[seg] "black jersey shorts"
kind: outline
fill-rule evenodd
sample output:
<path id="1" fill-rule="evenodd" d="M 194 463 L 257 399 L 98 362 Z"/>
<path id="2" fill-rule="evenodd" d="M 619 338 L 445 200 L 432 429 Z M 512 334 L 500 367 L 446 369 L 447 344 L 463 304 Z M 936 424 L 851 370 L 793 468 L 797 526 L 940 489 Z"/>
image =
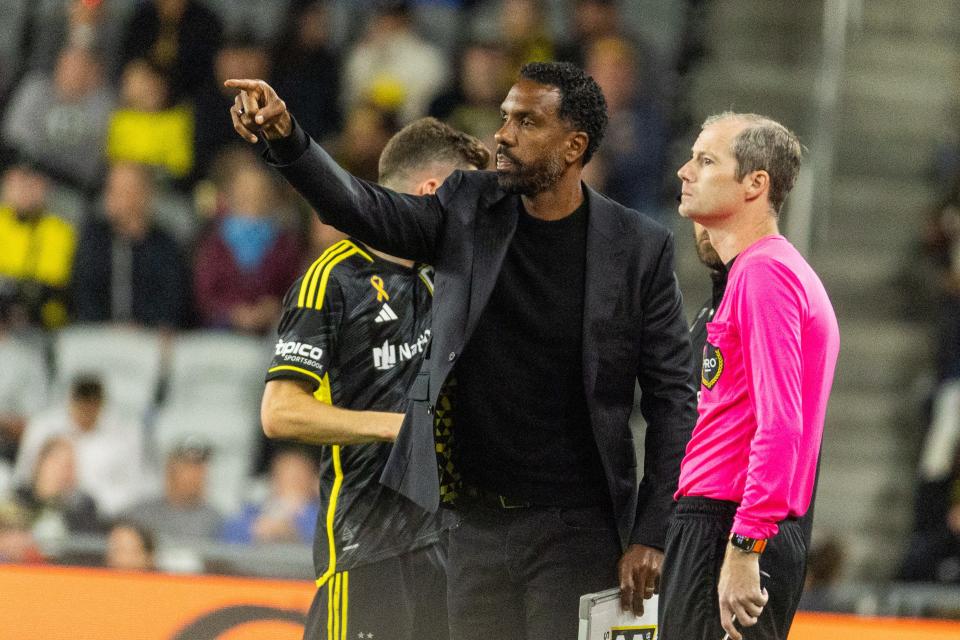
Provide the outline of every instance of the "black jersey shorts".
<path id="1" fill-rule="evenodd" d="M 438 543 L 391 558 L 333 574 L 318 589 L 308 614 L 304 640 L 448 640 L 448 626 L 445 564 L 446 556 L 445 545 Z"/>
<path id="2" fill-rule="evenodd" d="M 720 571 L 737 507 L 735 503 L 699 497 L 681 497 L 668 531 L 660 587 L 658 640 L 720 640 L 726 635 L 720 620 L 718 585 Z M 742 629 L 745 640 L 786 640 L 802 591 L 805 574 L 806 552 L 802 529 L 798 521 L 788 519 L 779 523 L 777 535 L 770 539 L 760 559 L 760 570 L 770 575 L 761 583 L 767 590 L 769 599 L 755 626 Z"/>

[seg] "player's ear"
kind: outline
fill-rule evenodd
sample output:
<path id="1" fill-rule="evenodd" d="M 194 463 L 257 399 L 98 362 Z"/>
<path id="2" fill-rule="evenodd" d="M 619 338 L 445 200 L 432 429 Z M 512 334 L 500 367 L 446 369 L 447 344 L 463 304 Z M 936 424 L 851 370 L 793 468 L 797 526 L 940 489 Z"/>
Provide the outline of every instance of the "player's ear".
<path id="1" fill-rule="evenodd" d="M 443 182 L 436 178 L 430 178 L 425 180 L 419 184 L 416 191 L 416 195 L 431 195 L 435 193 L 442 183 Z"/>

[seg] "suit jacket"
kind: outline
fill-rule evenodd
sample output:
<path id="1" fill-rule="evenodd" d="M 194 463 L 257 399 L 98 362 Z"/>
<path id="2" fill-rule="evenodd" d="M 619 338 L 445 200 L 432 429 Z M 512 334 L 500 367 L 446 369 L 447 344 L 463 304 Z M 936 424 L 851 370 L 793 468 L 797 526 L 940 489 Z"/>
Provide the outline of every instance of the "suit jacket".
<path id="1" fill-rule="evenodd" d="M 695 391 L 691 374 L 691 348 L 674 269 L 672 233 L 653 221 L 586 188 L 589 210 L 583 326 L 583 384 L 593 432 L 600 452 L 622 543 L 640 543 L 662 549 L 682 458 L 695 421 Z M 426 509 L 435 511 L 439 502 L 437 458 L 435 450 L 433 414 L 442 387 L 475 328 L 495 284 L 518 219 L 517 197 L 499 189 L 495 172 L 454 172 L 435 195 L 418 197 L 397 193 L 351 176 L 312 140 L 301 156 L 289 164 L 275 166 L 308 201 L 324 221 L 389 254 L 435 265 L 436 272 L 431 347 L 412 388 L 406 417 L 381 480 Z M 638 486 L 636 454 L 628 422 L 633 406 L 635 379 L 642 389 L 641 410 L 647 422 L 643 477 Z"/>

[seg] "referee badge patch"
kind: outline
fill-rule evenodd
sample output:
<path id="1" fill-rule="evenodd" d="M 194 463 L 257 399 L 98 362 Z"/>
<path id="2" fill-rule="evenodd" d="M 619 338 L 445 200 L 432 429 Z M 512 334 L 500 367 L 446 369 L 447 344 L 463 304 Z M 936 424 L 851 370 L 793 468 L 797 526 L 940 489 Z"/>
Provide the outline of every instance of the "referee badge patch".
<path id="1" fill-rule="evenodd" d="M 711 389 L 715 386 L 723 372 L 724 366 L 724 359 L 721 350 L 708 342 L 704 348 L 701 373 L 701 382 L 707 389 Z"/>

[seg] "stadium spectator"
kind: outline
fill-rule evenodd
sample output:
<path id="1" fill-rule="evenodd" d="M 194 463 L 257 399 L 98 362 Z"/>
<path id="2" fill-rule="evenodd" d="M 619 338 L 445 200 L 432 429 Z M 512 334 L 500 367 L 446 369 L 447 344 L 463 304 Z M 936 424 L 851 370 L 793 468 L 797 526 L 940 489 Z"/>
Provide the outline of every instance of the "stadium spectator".
<path id="1" fill-rule="evenodd" d="M 28 511 L 35 538 L 42 540 L 55 540 L 64 538 L 68 533 L 87 532 L 96 532 L 99 528 L 96 505 L 93 499 L 79 488 L 76 470 L 76 459 L 74 445 L 68 437 L 54 436 L 42 444 L 30 483 L 18 487 L 15 492 L 15 500 Z"/>
<path id="2" fill-rule="evenodd" d="M 76 458 L 76 470 L 79 489 L 93 498 L 99 511 L 106 516 L 113 516 L 140 498 L 146 475 L 143 459 L 143 438 L 141 425 L 121 419 L 114 411 L 106 408 L 103 385 L 98 377 L 84 374 L 76 377 L 71 385 L 70 396 L 66 406 L 55 406 L 39 414 L 29 421 L 23 435 L 14 470 L 14 481 L 20 484 L 28 483 L 36 472 L 39 457 L 45 442 L 54 437 L 64 437 L 73 444 Z"/>
<path id="3" fill-rule="evenodd" d="M 283 27 L 274 55 L 273 79 L 278 91 L 284 96 L 291 109 L 298 114 L 298 122 L 313 138 L 323 140 L 333 137 L 340 129 L 343 120 L 339 102 L 341 87 L 341 63 L 338 52 L 330 46 L 329 37 L 330 23 L 329 8 L 326 2 L 317 0 L 294 3 Z M 234 135 L 228 119 L 226 125 L 231 136 Z M 254 75 L 234 76 L 226 77 L 264 77 Z M 232 92 L 228 98 L 232 103 Z"/>
<path id="4" fill-rule="evenodd" d="M 593 186 L 612 198 L 628 206 L 649 214 L 656 214 L 662 204 L 663 167 L 667 164 L 666 152 L 669 140 L 668 123 L 657 102 L 648 95 L 647 88 L 639 84 L 641 60 L 638 52 L 626 38 L 611 37 L 597 40 L 586 48 L 586 70 L 599 84 L 607 101 L 609 118 L 607 143 L 598 151 L 595 162 L 590 165 Z"/>
<path id="5" fill-rule="evenodd" d="M 498 33 L 504 40 L 503 47 L 508 57 L 508 72 L 511 76 L 527 62 L 553 60 L 555 53 L 555 44 L 551 35 L 547 29 L 547 5 L 541 0 L 501 0 L 498 15 Z"/>
<path id="6" fill-rule="evenodd" d="M 155 567 L 154 553 L 155 549 L 155 542 L 152 533 L 144 527 L 132 522 L 121 520 L 113 524 L 108 534 L 107 545 L 104 560 L 105 566 L 112 569 L 131 571 L 153 571 Z"/>
<path id="7" fill-rule="evenodd" d="M 586 67 L 587 48 L 599 39 L 622 36 L 622 21 L 617 3 L 613 0 L 576 0 L 570 15 L 571 19 L 569 39 L 558 47 L 557 55 L 558 59 L 568 61 L 582 67 Z"/>
<path id="8" fill-rule="evenodd" d="M 222 85 L 225 80 L 232 77 L 254 77 L 269 76 L 272 63 L 266 48 L 247 34 L 238 34 L 229 38 L 215 56 L 214 81 L 200 90 L 197 96 L 195 137 L 196 147 L 196 160 L 195 177 L 206 176 L 218 154 L 235 139 L 231 121 L 222 117 L 222 112 L 232 104 L 233 94 Z M 332 92 L 332 87 L 320 85 L 317 91 Z M 319 111 L 322 107 L 321 103 L 311 104 L 310 109 Z M 337 99 L 334 94 L 329 96 L 330 101 Z M 300 83 L 309 84 L 302 77 Z"/>
<path id="9" fill-rule="evenodd" d="M 135 59 L 146 59 L 170 78 L 170 97 L 172 103 L 178 103 L 184 97 L 193 97 L 204 85 L 212 82 L 214 57 L 220 46 L 222 35 L 222 25 L 218 17 L 197 0 L 149 0 L 139 4 L 126 26 L 122 41 L 120 59 L 124 65 Z"/>
<path id="10" fill-rule="evenodd" d="M 845 559 L 844 546 L 836 537 L 829 536 L 811 548 L 808 555 L 807 572 L 804 584 L 804 590 L 798 607 L 802 610 L 824 612 L 833 612 L 841 610 L 840 603 L 835 589 L 843 569 Z"/>
<path id="11" fill-rule="evenodd" d="M 23 79 L 13 96 L 3 123 L 4 142 L 13 147 L 20 156 L 38 164 L 51 175 L 75 187 L 87 190 L 97 187 L 102 177 L 103 157 L 108 121 L 115 102 L 115 96 L 105 83 L 99 58 L 90 50 L 76 46 L 68 46 L 60 53 L 53 73 L 33 72 Z"/>
<path id="12" fill-rule="evenodd" d="M 923 530 L 915 531 L 910 540 L 906 555 L 899 572 L 899 579 L 909 581 L 935 582 L 960 585 L 960 473 L 954 473 L 948 484 L 948 502 L 946 511 L 942 518 L 932 526 Z M 960 469 L 960 463 L 955 466 Z"/>
<path id="13" fill-rule="evenodd" d="M 112 113 L 109 124 L 106 149 L 110 163 L 131 162 L 142 163 L 162 170 L 174 179 L 186 180 L 194 165 L 194 118 L 192 109 L 187 104 L 173 104 L 170 99 L 169 82 L 163 71 L 155 65 L 143 59 L 137 59 L 128 63 L 124 68 L 121 80 L 121 107 Z"/>
<path id="14" fill-rule="evenodd" d="M 347 56 L 344 67 L 343 88 L 343 103 L 349 110 L 364 102 L 371 102 L 382 109 L 397 111 L 404 123 L 426 114 L 430 102 L 444 85 L 450 71 L 445 58 L 439 50 L 419 37 L 412 28 L 410 17 L 410 3 L 402 0 L 378 0 L 365 35 Z M 377 179 L 374 171 L 372 180 Z"/>
<path id="15" fill-rule="evenodd" d="M 227 328 L 247 333 L 264 334 L 279 317 L 281 297 L 298 275 L 302 249 L 296 235 L 282 228 L 278 216 L 279 203 L 276 184 L 266 168 L 246 149 L 239 149 L 223 158 L 229 166 L 225 183 L 227 211 L 202 238 L 198 245 L 194 270 L 196 305 L 203 325 L 216 328 Z"/>
<path id="16" fill-rule="evenodd" d="M 377 181 L 379 157 L 388 140 L 399 130 L 399 124 L 395 113 L 370 104 L 363 104 L 355 108 L 348 113 L 344 129 L 333 146 L 332 152 L 341 164 L 357 177 L 372 181 Z"/>
<path id="17" fill-rule="evenodd" d="M 221 539 L 228 543 L 243 544 L 281 542 L 293 542 L 309 544 L 313 539 L 319 509 L 318 492 L 319 488 L 316 463 L 309 455 L 300 449 L 290 448 L 278 450 L 272 457 L 269 475 L 269 494 L 262 502 L 245 504 L 240 514 L 226 521 L 221 534 Z"/>
<path id="18" fill-rule="evenodd" d="M 501 126 L 500 105 L 502 97 L 509 88 L 513 73 L 508 70 L 507 57 L 499 45 L 493 42 L 476 41 L 466 45 L 459 57 L 458 70 L 453 85 L 433 101 L 430 108 L 430 115 L 445 121 L 455 128 L 481 139 L 489 148 L 495 148 L 494 134 Z"/>
<path id="19" fill-rule="evenodd" d="M 58 0 L 54 2 L 31 3 L 34 15 L 24 16 L 23 29 L 23 41 L 21 47 L 24 69 L 49 71 L 55 67 L 56 61 L 63 48 L 75 46 L 95 51 L 102 57 L 106 77 L 112 77 L 122 25 L 113 20 L 117 3 L 111 2 L 105 3 L 101 0 Z"/>
<path id="20" fill-rule="evenodd" d="M 918 260 L 911 260 L 909 267 L 914 270 L 909 288 L 911 307 L 920 309 L 918 316 L 933 318 L 935 335 L 934 356 L 937 383 L 960 377 L 960 176 L 950 187 L 948 193 L 930 208 L 921 236 Z"/>
<path id="21" fill-rule="evenodd" d="M 186 270 L 178 247 L 174 239 L 154 224 L 152 214 L 155 185 L 150 171 L 141 165 L 123 163 L 112 167 L 108 175 L 104 196 L 105 219 L 90 220 L 83 231 L 76 259 L 72 289 L 77 321 L 131 323 L 148 327 L 175 328 L 181 326 L 186 306 Z"/>
<path id="22" fill-rule="evenodd" d="M 0 565 L 8 563 L 15 564 L 41 564 L 46 562 L 38 544 L 32 533 L 29 520 L 29 515 L 23 507 L 11 501 L 0 502 Z"/>
<path id="23" fill-rule="evenodd" d="M 211 450 L 209 445 L 194 438 L 187 438 L 173 447 L 167 456 L 164 491 L 163 495 L 138 503 L 125 512 L 124 519 L 137 523 L 159 535 L 174 537 L 215 538 L 219 533 L 223 520 L 221 514 L 206 501 L 208 466 Z"/>
<path id="24" fill-rule="evenodd" d="M 3 177 L 0 212 L 0 295 L 8 304 L 6 320 L 15 327 L 29 325 L 52 329 L 64 325 L 68 320 L 67 297 L 76 246 L 76 233 L 71 224 L 48 211 L 46 201 L 49 183 L 43 174 L 25 165 L 18 165 L 7 170 Z"/>
<path id="25" fill-rule="evenodd" d="M 0 362 L 4 363 L 0 370 L 0 464 L 11 463 L 15 460 L 19 443 L 28 420 L 34 414 L 47 405 L 48 377 L 42 349 L 36 344 L 17 337 L 8 330 L 7 321 L 10 304 L 0 298 Z"/>

